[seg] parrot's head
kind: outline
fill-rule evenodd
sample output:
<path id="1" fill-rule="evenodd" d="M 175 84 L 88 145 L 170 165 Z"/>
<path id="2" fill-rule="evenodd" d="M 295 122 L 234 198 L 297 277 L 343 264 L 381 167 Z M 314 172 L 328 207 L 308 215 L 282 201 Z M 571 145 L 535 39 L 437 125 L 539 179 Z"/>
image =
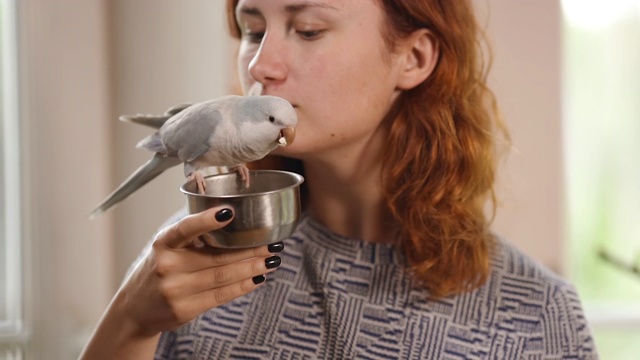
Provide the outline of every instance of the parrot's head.
<path id="1" fill-rule="evenodd" d="M 264 153 L 263 156 L 280 146 L 288 146 L 295 140 L 295 127 L 297 123 L 297 113 L 293 106 L 286 100 L 282 98 L 274 96 L 246 96 L 239 110 L 242 114 L 239 118 L 243 119 L 243 123 L 239 124 L 242 137 L 247 140 L 246 144 L 251 147 L 253 151 Z"/>

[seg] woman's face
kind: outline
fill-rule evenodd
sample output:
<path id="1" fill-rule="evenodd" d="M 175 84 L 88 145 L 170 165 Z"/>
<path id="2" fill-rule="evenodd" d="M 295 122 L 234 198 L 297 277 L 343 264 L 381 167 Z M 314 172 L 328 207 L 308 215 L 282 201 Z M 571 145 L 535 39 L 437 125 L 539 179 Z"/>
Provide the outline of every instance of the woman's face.
<path id="1" fill-rule="evenodd" d="M 302 159 L 359 150 L 369 143 L 396 96 L 396 58 L 388 52 L 380 32 L 384 14 L 375 0 L 241 0 L 236 10 L 236 17 L 242 33 L 239 57 L 239 69 L 241 82 L 245 93 L 257 82 L 263 86 L 262 94 L 280 96 L 293 104 L 297 111 L 299 119 L 295 143 L 288 147 L 278 149 L 280 154 Z"/>

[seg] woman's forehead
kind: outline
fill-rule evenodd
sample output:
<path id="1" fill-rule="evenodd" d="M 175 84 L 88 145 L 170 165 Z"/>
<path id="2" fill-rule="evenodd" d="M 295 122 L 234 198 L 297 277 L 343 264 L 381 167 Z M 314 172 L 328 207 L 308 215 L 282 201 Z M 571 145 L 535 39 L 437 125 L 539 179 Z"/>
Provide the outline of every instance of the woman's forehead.
<path id="1" fill-rule="evenodd" d="M 377 3 L 377 0 L 267 0 L 239 0 L 235 9 L 236 14 L 243 13 L 260 13 L 268 9 L 273 10 L 273 9 L 287 13 L 294 13 L 309 9 L 325 9 L 331 11 L 342 11 L 352 9 L 364 9 L 366 6 Z"/>

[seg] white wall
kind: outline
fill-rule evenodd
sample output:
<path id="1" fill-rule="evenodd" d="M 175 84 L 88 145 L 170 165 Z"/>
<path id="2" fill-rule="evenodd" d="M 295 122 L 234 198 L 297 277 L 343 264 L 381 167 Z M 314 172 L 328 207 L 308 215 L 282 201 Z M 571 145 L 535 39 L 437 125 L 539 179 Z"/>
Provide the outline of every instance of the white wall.
<path id="1" fill-rule="evenodd" d="M 513 147 L 501 169 L 498 193 L 501 202 L 494 228 L 522 249 L 554 270 L 563 273 L 563 245 L 565 234 L 563 175 L 561 84 L 561 10 L 559 1 L 513 0 L 476 1 L 479 10 L 488 21 L 488 33 L 493 42 L 494 62 L 489 84 L 494 90 L 512 136 Z"/>
<path id="2" fill-rule="evenodd" d="M 180 170 L 162 177 L 125 203 L 95 220 L 88 220 L 88 213 L 131 171 L 147 159 L 148 154 L 134 148 L 136 141 L 150 133 L 147 129 L 117 122 L 118 114 L 164 112 L 169 105 L 189 101 L 198 101 L 226 93 L 230 54 L 223 21 L 217 21 L 223 2 L 206 0 L 161 1 L 131 0 L 114 1 L 86 0 L 20 0 L 22 92 L 24 167 L 22 182 L 24 187 L 27 264 L 25 283 L 27 290 L 27 324 L 30 335 L 28 359 L 74 359 L 103 312 L 128 266 L 161 223 L 170 213 L 185 203 L 177 188 L 184 180 Z"/>
<path id="3" fill-rule="evenodd" d="M 186 102 L 195 102 L 227 94 L 232 71 L 230 44 L 223 15 L 224 1 L 198 0 L 153 0 L 113 0 L 112 5 L 112 16 L 111 20 L 114 75 L 114 110 L 115 114 L 162 113 L 170 106 Z M 114 241 L 116 256 L 116 276 L 119 280 L 142 248 L 152 237 L 163 221 L 186 203 L 178 188 L 184 183 L 183 168 L 179 166 L 166 172 L 148 184 L 113 210 L 116 220 L 116 235 Z M 118 122 L 115 116 L 109 124 L 115 132 L 114 147 L 116 156 L 114 186 L 151 157 L 149 152 L 134 148 L 137 142 L 152 132 L 150 128 Z"/>
<path id="4" fill-rule="evenodd" d="M 80 0 L 18 0 L 20 15 L 20 53 L 22 116 L 20 123 L 23 132 L 23 170 L 21 182 L 25 204 L 25 247 L 28 269 L 25 277 L 27 324 L 31 339 L 28 359 L 71 359 L 77 357 L 78 341 L 93 327 L 112 294 L 113 273 L 111 244 L 113 223 L 109 217 L 93 222 L 88 220 L 88 215 L 99 195 L 109 190 L 109 162 L 112 157 L 108 120 L 111 116 L 108 71 L 108 50 L 105 2 Z"/>

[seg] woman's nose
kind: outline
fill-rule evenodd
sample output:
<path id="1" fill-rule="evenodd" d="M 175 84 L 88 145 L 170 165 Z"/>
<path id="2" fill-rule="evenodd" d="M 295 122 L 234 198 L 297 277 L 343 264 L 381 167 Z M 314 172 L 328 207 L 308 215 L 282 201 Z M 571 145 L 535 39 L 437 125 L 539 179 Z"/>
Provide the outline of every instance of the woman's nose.
<path id="1" fill-rule="evenodd" d="M 277 39 L 277 34 L 270 34 L 266 32 L 258 50 L 249 63 L 249 73 L 252 78 L 266 86 L 269 84 L 277 83 L 286 79 L 288 70 L 285 60 L 286 49 L 283 45 L 283 42 Z"/>

